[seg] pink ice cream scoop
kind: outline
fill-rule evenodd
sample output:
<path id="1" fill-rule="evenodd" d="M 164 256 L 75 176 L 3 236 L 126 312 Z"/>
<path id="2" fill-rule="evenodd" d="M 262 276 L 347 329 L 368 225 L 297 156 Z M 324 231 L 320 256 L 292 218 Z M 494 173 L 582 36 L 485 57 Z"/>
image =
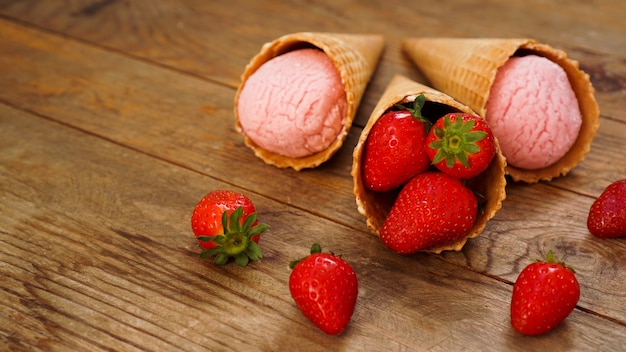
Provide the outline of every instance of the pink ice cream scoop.
<path id="1" fill-rule="evenodd" d="M 347 101 L 344 86 L 339 72 L 329 57 L 323 51 L 311 48 L 291 51 L 276 57 L 266 62 L 248 78 L 241 90 L 237 108 L 239 122 L 244 133 L 258 145 L 266 150 L 289 157 L 296 158 L 307 156 L 325 150 L 337 139 L 342 131 L 347 109 Z"/>
<path id="2" fill-rule="evenodd" d="M 502 152 L 509 164 L 519 168 L 533 170 L 548 166 L 556 162 L 568 152 L 576 140 L 582 123 L 582 119 L 577 99 L 564 70 L 557 64 L 546 58 L 534 55 L 519 57 L 512 57 L 498 71 L 490 92 L 486 107 L 486 119 L 494 134 L 498 138 Z"/>

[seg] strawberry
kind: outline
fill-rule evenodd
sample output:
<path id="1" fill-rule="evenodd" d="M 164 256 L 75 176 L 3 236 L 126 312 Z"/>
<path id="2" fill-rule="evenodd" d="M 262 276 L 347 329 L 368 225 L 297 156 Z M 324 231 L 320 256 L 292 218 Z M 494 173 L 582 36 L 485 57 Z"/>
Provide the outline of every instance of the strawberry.
<path id="1" fill-rule="evenodd" d="M 430 122 L 421 115 L 421 110 L 425 102 L 425 95 L 420 95 L 414 100 L 412 109 L 398 104 L 394 105 L 398 110 L 391 110 L 385 113 L 373 126 L 365 143 L 363 158 L 363 177 L 365 186 L 371 190 L 383 192 L 396 188 L 405 183 L 416 174 L 423 172 L 429 168 L 430 160 L 426 153 L 424 145 Z"/>
<path id="2" fill-rule="evenodd" d="M 458 179 L 437 171 L 428 171 L 414 177 L 402 188 L 381 228 L 380 238 L 384 245 L 396 252 L 402 254 L 407 254 L 451 243 L 461 238 L 471 229 L 477 216 L 478 202 L 476 195 Z"/>
<path id="3" fill-rule="evenodd" d="M 535 335 L 547 333 L 553 329 L 564 320 L 574 309 L 579 299 L 580 289 L 574 271 L 562 262 L 556 262 L 553 253 L 549 251 L 544 261 L 537 261 L 530 264 L 521 271 L 513 287 L 510 315 L 513 328 L 523 335 Z"/>
<path id="4" fill-rule="evenodd" d="M 230 257 L 234 257 L 236 262 L 242 266 L 248 265 L 249 260 L 260 260 L 262 254 L 258 243 L 261 233 L 267 229 L 268 225 L 258 223 L 255 207 L 247 196 L 233 191 L 225 190 L 215 190 L 205 195 L 197 204 L 191 217 L 191 225 L 198 242 L 205 250 L 200 254 L 201 258 L 215 257 L 214 261 L 215 265 L 225 265 Z"/>
<path id="5" fill-rule="evenodd" d="M 449 113 L 438 119 L 433 126 L 426 139 L 427 146 L 426 150 L 433 165 L 440 170 L 456 178 L 467 179 L 474 177 L 486 169 L 495 155 L 496 151 L 495 139 L 491 130 L 484 119 L 477 116 L 461 113 Z"/>
<path id="6" fill-rule="evenodd" d="M 616 181 L 609 185 L 593 203 L 590 209 L 587 221 L 587 226 L 590 232 L 594 235 L 601 238 L 613 238 L 626 236 L 626 179 Z"/>
<path id="7" fill-rule="evenodd" d="M 354 311 L 358 293 L 358 283 L 356 274 L 350 265 L 339 256 L 329 253 L 322 253 L 320 244 L 314 244 L 311 248 L 311 254 L 303 259 L 291 262 L 289 267 L 293 269 L 289 278 L 289 285 L 290 293 L 298 307 L 306 318 L 324 332 L 331 335 L 340 334 L 348 324 Z"/>

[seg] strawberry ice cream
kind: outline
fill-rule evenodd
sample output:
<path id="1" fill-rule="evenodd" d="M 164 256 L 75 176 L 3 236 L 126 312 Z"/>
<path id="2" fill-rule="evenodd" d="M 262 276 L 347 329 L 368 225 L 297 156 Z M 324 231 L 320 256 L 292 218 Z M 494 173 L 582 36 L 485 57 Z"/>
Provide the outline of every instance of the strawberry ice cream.
<path id="1" fill-rule="evenodd" d="M 574 144 L 581 128 L 582 120 L 577 99 L 563 68 L 546 58 L 534 55 L 519 57 L 511 57 L 498 71 L 490 92 L 486 107 L 486 119 L 494 134 L 498 138 L 502 152 L 509 164 L 519 168 L 531 170 L 538 169 L 551 165 L 563 157 Z"/>
<path id="2" fill-rule="evenodd" d="M 261 147 L 269 151 L 292 158 L 304 157 L 324 150 L 340 137 L 346 116 L 347 104 L 345 88 L 339 72 L 328 55 L 319 49 L 308 48 L 291 51 L 276 57 L 266 62 L 248 78 L 241 90 L 236 108 L 243 133 Z"/>

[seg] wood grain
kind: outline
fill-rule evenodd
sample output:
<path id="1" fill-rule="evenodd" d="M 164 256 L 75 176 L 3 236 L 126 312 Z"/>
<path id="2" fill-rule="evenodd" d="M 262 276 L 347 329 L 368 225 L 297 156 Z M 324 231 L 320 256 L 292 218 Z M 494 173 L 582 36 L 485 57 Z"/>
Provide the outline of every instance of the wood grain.
<path id="1" fill-rule="evenodd" d="M 357 350 L 588 350 L 615 351 L 626 342 L 625 241 L 596 239 L 587 232 L 585 221 L 590 204 L 611 181 L 626 177 L 626 110 L 625 31 L 619 11 L 625 6 L 617 1 L 563 3 L 538 1 L 485 2 L 480 8 L 466 1 L 402 3 L 391 0 L 384 10 L 370 2 L 343 1 L 326 3 L 221 1 L 18 1 L 0 0 L 0 335 L 0 350 Z M 397 256 L 387 251 L 367 229 L 355 206 L 350 175 L 353 148 L 371 110 L 390 78 L 397 72 L 422 81 L 420 74 L 400 51 L 399 41 L 408 35 L 530 36 L 566 50 L 591 75 L 602 114 L 600 129 L 586 160 L 565 177 L 534 185 L 508 183 L 505 204 L 480 236 L 468 242 L 463 251 L 432 255 Z M 285 33 L 306 30 L 384 33 L 388 40 L 387 49 L 359 110 L 357 121 L 342 149 L 322 167 L 302 172 L 273 168 L 257 160 L 234 129 L 233 98 L 242 69 L 263 43 Z M 323 335 L 298 312 L 287 291 L 288 262 L 305 254 L 312 241 L 320 241 L 324 247 L 343 254 L 354 266 L 360 281 L 359 299 L 353 320 L 346 333 L 336 338 Z M 237 189 L 251 196 L 263 220 L 272 227 L 261 243 L 265 258 L 247 268 L 232 266 L 217 268 L 197 257 L 200 251 L 188 227 L 192 208 L 205 192 L 218 188 Z M 568 320 L 551 334 L 535 338 L 523 338 L 511 329 L 508 319 L 511 285 L 525 264 L 552 248 L 576 268 L 582 291 L 580 303 Z"/>
<path id="2" fill-rule="evenodd" d="M 345 335 L 346 348 L 385 349 L 392 340 L 400 350 L 424 346 L 447 349 L 465 347 L 477 348 L 502 341 L 508 335 L 481 334 L 480 340 L 472 336 L 479 331 L 500 331 L 509 327 L 506 313 L 511 286 L 468 270 L 463 270 L 432 255 L 420 255 L 404 258 L 383 250 L 374 237 L 287 207 L 258 194 L 252 195 L 267 222 L 293 224 L 272 229 L 261 244 L 266 251 L 263 261 L 245 269 L 234 266 L 217 268 L 198 258 L 199 249 L 187 228 L 187 218 L 198 196 L 206 189 L 228 186 L 203 176 L 64 126 L 0 105 L 2 132 L 1 182 L 10 192 L 5 195 L 0 211 L 11 223 L 4 223 L 1 235 L 3 261 L 8 270 L 3 270 L 3 309 L 16 321 L 27 320 L 27 324 L 2 325 L 22 346 L 33 344 L 47 350 L 62 348 L 89 349 L 158 349 L 247 348 L 278 349 L 303 347 L 322 350 L 332 345 L 333 339 L 313 330 L 292 304 L 287 288 L 289 254 L 304 255 L 311 238 L 316 238 L 350 258 L 361 280 L 359 302 L 353 323 Z M 613 323 L 579 310 L 552 337 L 571 334 L 581 336 L 573 341 L 579 346 L 593 347 L 578 331 L 590 324 L 598 327 L 591 336 L 605 341 Z M 349 233 L 362 244 L 358 248 L 337 237 Z M 537 340 L 531 346 L 550 346 L 549 342 Z M 365 334 L 369 331 L 381 331 L 383 338 Z M 53 200 L 48 194 L 64 195 Z M 246 330 L 246 339 L 236 331 Z M 475 306 L 485 308 L 478 315 Z M 309 235 L 300 237 L 298 229 Z M 619 331 L 610 333 L 617 339 Z"/>
<path id="3" fill-rule="evenodd" d="M 363 127 L 369 112 L 391 78 L 398 73 L 423 82 L 422 76 L 400 51 L 400 40 L 408 36 L 513 37 L 530 37 L 564 50 L 573 58 L 583 62 L 582 67 L 591 75 L 592 81 L 599 89 L 612 91 L 610 100 L 599 97 L 603 113 L 626 121 L 619 112 L 619 99 L 626 99 L 624 63 L 626 59 L 626 39 L 623 35 L 622 13 L 626 13 L 626 5 L 620 0 L 604 0 L 591 3 L 580 2 L 573 6 L 539 0 L 502 3 L 495 1 L 482 2 L 480 7 L 470 1 L 452 1 L 444 3 L 432 0 L 410 5 L 398 0 L 386 1 L 384 12 L 379 6 L 360 1 L 324 2 L 314 5 L 297 2 L 287 2 L 234 0 L 224 1 L 174 0 L 121 2 L 111 1 L 68 0 L 49 2 L 44 5 L 35 0 L 13 1 L 0 1 L 0 13 L 58 32 L 180 70 L 236 87 L 244 67 L 264 43 L 287 33 L 303 31 L 383 33 L 387 39 L 387 49 L 364 101 L 362 112 L 356 119 L 355 124 Z"/>
<path id="4" fill-rule="evenodd" d="M 233 93 L 226 89 L 217 90 L 197 79 L 178 79 L 176 86 L 166 83 L 173 81 L 175 74 L 138 63 L 121 56 L 79 44 L 66 44 L 63 51 L 55 50 L 63 39 L 52 35 L 36 38 L 28 30 L 15 28 L 3 37 L 12 39 L 2 44 L 24 58 L 18 61 L 7 55 L 6 59 L 19 64 L 2 74 L 7 79 L 27 78 L 30 85 L 5 92 L 5 99 L 15 105 L 19 104 L 19 98 L 29 97 L 28 110 L 74 125 L 78 128 L 156 156 L 201 172 L 210 173 L 212 169 L 229 169 L 235 159 L 239 167 L 238 172 L 221 177 L 221 181 L 245 186 L 247 190 L 261 191 L 269 196 L 302 209 L 308 209 L 318 215 L 365 230 L 364 220 L 355 210 L 349 175 L 351 147 L 355 137 L 355 131 L 337 157 L 329 165 L 343 164 L 344 173 L 326 175 L 327 165 L 310 172 L 295 173 L 261 165 L 266 172 L 254 174 L 259 162 L 243 145 L 241 137 L 233 131 L 230 100 L 225 98 Z M 519 203 L 520 207 L 511 209 L 506 206 L 482 235 L 485 239 L 498 238 L 497 244 L 505 248 L 522 246 L 529 238 L 505 242 L 500 235 L 502 231 L 494 227 L 501 217 L 513 228 L 533 228 L 532 237 L 550 236 L 554 228 L 561 233 L 562 221 L 550 226 L 549 221 L 539 219 L 544 213 L 554 217 L 554 208 L 559 209 L 559 200 L 552 204 L 545 204 L 542 197 L 529 198 L 526 190 L 534 187 L 524 185 L 516 189 L 525 189 L 518 197 L 510 185 L 507 205 Z M 615 174 L 626 173 L 626 164 L 609 162 L 607 156 L 619 154 L 619 138 L 621 123 L 606 119 L 595 143 L 608 150 L 593 154 L 571 174 L 576 175 L 587 170 L 595 174 L 596 188 L 586 188 L 582 191 L 596 197 Z M 569 195 L 581 204 L 573 208 L 581 210 L 569 225 L 583 238 L 587 236 L 584 209 L 588 209 L 593 199 Z M 506 262 L 510 257 L 504 257 L 492 267 L 476 269 L 500 276 L 502 271 L 514 274 L 521 270 L 519 263 L 512 267 Z M 39 57 L 45 53 L 54 55 L 55 59 L 38 64 L 27 59 Z M 626 306 L 620 305 L 613 311 L 621 311 L 616 318 L 626 322 Z M 76 113 L 62 114 L 54 109 L 74 105 Z M 535 222 L 544 222 L 539 233 L 528 220 L 529 216 Z M 517 253 L 525 258 L 536 256 L 541 253 L 530 253 L 525 250 Z M 71 64 L 71 59 L 82 56 L 85 65 Z M 329 193 L 312 192 L 317 186 L 332 189 Z M 197 134 L 197 126 L 207 126 L 205 134 Z M 230 131 L 225 140 L 217 135 L 224 130 Z M 542 186 L 555 195 L 562 194 L 548 186 Z M 300 190 L 296 199 L 290 190 L 295 188 Z M 268 178 L 282 181 L 273 184 L 264 181 Z M 175 100 L 171 92 L 174 88 L 179 94 Z M 115 70 L 119 66 L 128 67 L 128 71 Z M 607 172 L 604 178 L 598 169 Z M 100 61 L 95 58 L 103 56 L 105 60 Z M 29 48 L 19 43 L 29 43 Z M 45 81 L 37 77 L 48 77 Z M 28 76 L 21 72 L 31 72 Z"/>

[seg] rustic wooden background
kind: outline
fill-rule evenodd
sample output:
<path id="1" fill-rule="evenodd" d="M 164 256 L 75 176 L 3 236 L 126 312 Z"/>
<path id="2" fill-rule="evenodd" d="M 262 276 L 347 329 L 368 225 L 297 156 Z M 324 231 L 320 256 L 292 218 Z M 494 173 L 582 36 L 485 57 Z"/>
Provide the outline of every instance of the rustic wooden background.
<path id="1" fill-rule="evenodd" d="M 609 183 L 626 177 L 626 3 L 620 0 L 574 1 L 523 0 L 474 2 L 465 0 L 389 1 L 105 0 L 0 0 L 0 350 L 174 351 L 227 350 L 390 350 L 617 351 L 626 347 L 626 239 L 601 240 L 589 235 L 585 223 L 589 206 Z M 470 240 L 461 252 L 401 256 L 391 253 L 366 229 L 364 219 L 357 213 L 350 174 L 352 150 L 372 108 L 392 76 L 398 73 L 427 84 L 400 49 L 400 41 L 408 36 L 531 37 L 566 51 L 590 75 L 601 110 L 601 126 L 587 159 L 565 177 L 533 185 L 508 183 L 505 204 L 480 237 Z M 385 53 L 365 95 L 349 137 L 338 154 L 317 169 L 298 172 L 270 167 L 254 156 L 234 129 L 233 100 L 242 70 L 264 43 L 285 33 L 311 31 L 383 34 L 387 40 Z M 298 311 L 288 293 L 289 260 L 303 256 L 315 240 L 352 263 L 360 281 L 359 299 L 350 327 L 340 336 L 327 336 L 312 326 Z M 261 219 L 272 227 L 262 239 L 263 261 L 241 269 L 233 264 L 219 269 L 198 258 L 199 250 L 188 223 L 194 205 L 206 192 L 219 188 L 239 190 L 252 198 Z M 519 335 L 510 327 L 508 311 L 513 282 L 526 263 L 552 249 L 576 269 L 582 290 L 579 305 L 566 321 L 550 334 L 533 338 Z"/>

